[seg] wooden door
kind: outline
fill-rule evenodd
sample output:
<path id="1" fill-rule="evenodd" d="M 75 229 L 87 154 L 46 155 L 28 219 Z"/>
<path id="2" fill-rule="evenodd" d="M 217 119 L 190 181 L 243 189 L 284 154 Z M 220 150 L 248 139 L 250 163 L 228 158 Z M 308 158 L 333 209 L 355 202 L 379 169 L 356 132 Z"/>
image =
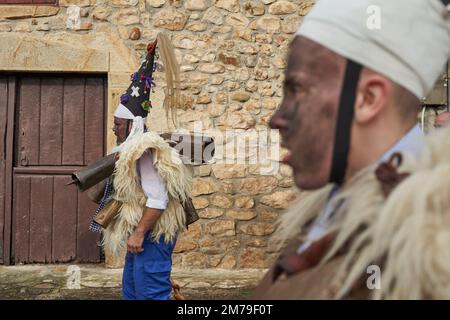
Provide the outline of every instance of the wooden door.
<path id="1" fill-rule="evenodd" d="M 106 79 L 100 76 L 56 75 L 21 75 L 16 77 L 14 148 L 12 183 L 12 217 L 11 256 L 14 263 L 47 263 L 76 261 L 81 262 L 100 262 L 99 235 L 89 231 L 88 227 L 96 206 L 73 186 L 64 186 L 70 179 L 70 173 L 100 158 L 104 154 L 106 95 Z"/>
<path id="2" fill-rule="evenodd" d="M 12 183 L 13 138 L 13 132 L 14 114 L 15 88 L 16 79 L 9 77 L 0 77 L 0 164 L 0 263 L 5 264 L 10 264 L 11 242 L 11 211 Z"/>

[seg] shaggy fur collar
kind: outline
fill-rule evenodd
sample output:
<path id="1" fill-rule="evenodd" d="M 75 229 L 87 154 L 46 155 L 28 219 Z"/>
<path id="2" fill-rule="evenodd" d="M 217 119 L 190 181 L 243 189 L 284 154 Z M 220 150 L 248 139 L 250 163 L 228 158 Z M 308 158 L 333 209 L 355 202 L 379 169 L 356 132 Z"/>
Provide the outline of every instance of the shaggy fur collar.
<path id="1" fill-rule="evenodd" d="M 351 290 L 354 284 L 363 276 L 367 279 L 367 266 L 377 263 L 381 268 L 381 289 L 371 291 L 373 299 L 450 299 L 450 198 L 450 127 L 436 131 L 428 136 L 425 150 L 420 158 L 415 158 L 406 154 L 399 172 L 408 172 L 412 174 L 396 187 L 386 200 L 383 195 L 379 182 L 375 179 L 374 168 L 368 168 L 352 179 L 333 201 L 345 201 L 342 211 L 337 213 L 341 218 L 328 232 L 337 232 L 335 243 L 321 263 L 334 259 L 339 251 L 350 244 L 340 269 L 336 270 L 335 285 L 341 289 L 336 298 L 345 297 Z M 290 239 L 299 237 L 299 230 L 305 229 L 310 221 L 318 216 L 326 202 L 331 187 L 327 186 L 321 190 L 305 193 L 292 208 L 281 217 L 275 239 L 275 244 L 281 245 Z"/>
<path id="2" fill-rule="evenodd" d="M 122 145 L 119 159 L 116 163 L 114 175 L 114 199 L 121 201 L 123 205 L 117 217 L 104 232 L 104 238 L 103 243 L 106 250 L 116 255 L 126 248 L 126 242 L 140 220 L 146 203 L 146 198 L 140 183 L 136 167 L 137 161 L 147 149 L 152 149 L 155 168 L 166 185 L 169 196 L 168 206 L 157 222 L 152 232 L 152 237 L 156 242 L 163 234 L 166 243 L 174 240 L 177 234 L 185 230 L 185 213 L 181 204 L 190 197 L 192 182 L 192 176 L 181 160 L 178 153 L 172 148 L 157 134 L 153 132 L 146 132 L 135 137 Z"/>

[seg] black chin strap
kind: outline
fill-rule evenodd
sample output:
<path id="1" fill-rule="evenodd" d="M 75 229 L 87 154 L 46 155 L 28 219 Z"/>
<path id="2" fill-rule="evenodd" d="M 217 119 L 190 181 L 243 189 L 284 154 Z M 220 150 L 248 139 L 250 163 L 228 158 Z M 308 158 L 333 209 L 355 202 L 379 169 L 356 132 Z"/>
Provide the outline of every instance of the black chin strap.
<path id="1" fill-rule="evenodd" d="M 129 136 L 131 132 L 131 128 L 132 126 L 133 120 L 129 119 L 127 119 L 127 125 L 126 134 L 126 138 L 128 138 L 128 136 Z"/>
<path id="2" fill-rule="evenodd" d="M 357 87 L 362 67 L 361 65 L 348 59 L 341 95 L 338 112 L 333 151 L 332 167 L 329 181 L 338 185 L 342 184 L 346 171 L 351 138 L 351 129 L 353 120 L 354 108 Z"/>

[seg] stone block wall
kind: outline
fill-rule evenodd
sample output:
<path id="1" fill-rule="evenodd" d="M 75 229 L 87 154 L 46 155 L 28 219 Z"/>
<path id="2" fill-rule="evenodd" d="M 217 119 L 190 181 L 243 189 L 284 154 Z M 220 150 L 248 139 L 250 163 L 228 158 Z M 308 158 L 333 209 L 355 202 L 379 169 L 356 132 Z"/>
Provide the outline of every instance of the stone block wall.
<path id="1" fill-rule="evenodd" d="M 288 47 L 301 20 L 313 4 L 312 0 L 146 0 L 60 0 L 57 6 L 11 5 L 0 5 L 0 38 L 13 35 L 58 40 L 71 39 L 71 46 L 78 44 L 83 48 L 85 38 L 102 50 L 100 33 L 109 40 L 108 49 L 114 41 L 122 53 L 125 46 L 134 58 L 142 56 L 148 43 L 154 40 L 159 32 L 165 31 L 172 40 L 181 69 L 182 103 L 178 112 L 180 127 L 192 130 L 195 121 L 201 121 L 203 129 L 234 130 L 238 134 L 253 130 L 264 130 L 270 117 L 281 100 L 283 75 Z M 284 166 L 271 175 L 260 175 L 259 164 L 237 163 L 229 164 L 218 163 L 194 168 L 195 178 L 193 189 L 194 203 L 201 217 L 178 241 L 174 258 L 174 266 L 207 268 L 216 267 L 232 269 L 241 268 L 267 268 L 274 256 L 267 247 L 267 240 L 274 230 L 274 222 L 280 213 L 295 197 L 290 170 Z M 109 73 L 109 80 L 117 83 L 110 92 L 109 121 L 122 89 L 127 88 L 128 82 L 121 72 L 120 78 Z M 166 130 L 164 113 L 156 110 L 149 120 L 150 127 L 156 130 Z M 160 88 L 164 86 L 163 73 L 157 72 L 156 81 Z M 108 147 L 114 144 L 113 135 L 108 135 Z M 128 65 L 118 69 L 133 71 Z"/>
<path id="2" fill-rule="evenodd" d="M 242 135 L 253 130 L 265 130 L 269 119 L 281 100 L 283 75 L 288 47 L 303 17 L 313 5 L 313 0 L 76 0 L 60 0 L 56 6 L 15 5 L 0 5 L 0 71 L 34 71 L 108 72 L 108 128 L 111 128 L 112 115 L 121 93 L 129 84 L 128 74 L 135 71 L 148 43 L 155 40 L 157 33 L 165 31 L 173 42 L 181 66 L 182 102 L 177 113 L 181 128 L 194 129 L 194 123 L 200 121 L 203 129 L 232 130 L 235 135 Z M 268 239 L 274 230 L 274 221 L 295 197 L 291 172 L 285 165 L 271 175 L 261 175 L 260 165 L 247 163 L 254 154 L 247 154 L 244 163 L 236 163 L 235 155 L 228 164 L 219 163 L 194 167 L 193 201 L 201 217 L 178 241 L 174 256 L 174 265 L 179 267 L 222 268 L 234 269 L 268 267 L 274 255 L 267 246 Z M 170 129 L 162 109 L 164 80 L 162 72 L 156 72 L 157 87 L 152 99 L 154 106 L 149 121 L 149 127 L 158 132 Z M 429 132 L 432 128 L 436 111 L 441 113 L 445 108 L 433 109 L 426 109 L 424 129 Z M 121 261 L 107 256 L 107 264 L 120 265 Z M 109 131 L 107 144 L 109 148 L 114 144 L 114 135 Z M 77 57 L 78 61 L 70 61 L 68 57 Z M 277 161 L 279 157 L 272 157 L 272 161 Z M 48 59 L 42 56 L 43 51 Z"/>

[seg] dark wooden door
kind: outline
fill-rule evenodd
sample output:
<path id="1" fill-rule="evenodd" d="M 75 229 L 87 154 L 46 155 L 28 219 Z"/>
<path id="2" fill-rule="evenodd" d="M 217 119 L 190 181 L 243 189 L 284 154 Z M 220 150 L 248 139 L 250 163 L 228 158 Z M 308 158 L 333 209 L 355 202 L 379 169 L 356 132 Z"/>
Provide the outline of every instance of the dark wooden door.
<path id="1" fill-rule="evenodd" d="M 0 155 L 1 153 L 0 162 L 0 263 L 5 264 L 10 264 L 11 212 L 12 177 L 13 141 L 13 126 L 10 124 L 14 123 L 15 79 L 6 77 L 0 77 Z"/>
<path id="2" fill-rule="evenodd" d="M 96 206 L 73 186 L 64 186 L 70 179 L 70 173 L 100 158 L 104 154 L 106 97 L 106 79 L 100 76 L 54 75 L 16 76 L 14 148 L 12 183 L 12 210 L 11 255 L 13 263 L 40 263 L 76 261 L 81 262 L 100 262 L 99 236 L 89 231 L 88 227 Z"/>

